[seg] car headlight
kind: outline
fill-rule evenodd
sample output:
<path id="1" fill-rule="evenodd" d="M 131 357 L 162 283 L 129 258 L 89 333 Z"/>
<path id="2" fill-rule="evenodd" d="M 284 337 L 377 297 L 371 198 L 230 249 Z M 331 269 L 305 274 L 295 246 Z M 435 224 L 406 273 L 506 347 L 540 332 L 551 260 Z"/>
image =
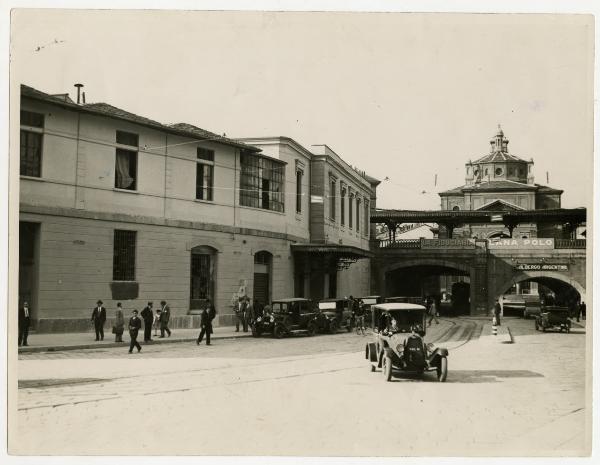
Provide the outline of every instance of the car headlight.
<path id="1" fill-rule="evenodd" d="M 262 320 L 261 316 L 260 318 L 259 316 L 257 319 L 257 322 L 261 322 Z"/>

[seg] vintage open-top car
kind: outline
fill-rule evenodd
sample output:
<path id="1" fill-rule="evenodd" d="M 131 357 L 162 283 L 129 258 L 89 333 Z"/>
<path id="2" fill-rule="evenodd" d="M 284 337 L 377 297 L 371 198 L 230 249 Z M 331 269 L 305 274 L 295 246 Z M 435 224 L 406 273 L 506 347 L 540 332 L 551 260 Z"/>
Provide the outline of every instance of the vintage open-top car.
<path id="1" fill-rule="evenodd" d="M 304 332 L 310 336 L 316 333 L 318 324 L 317 324 L 319 313 L 312 300 L 301 298 L 290 298 L 276 300 L 271 303 L 271 313 L 274 318 L 273 327 L 273 336 L 278 338 L 295 333 Z"/>
<path id="2" fill-rule="evenodd" d="M 336 333 L 340 327 L 345 327 L 347 331 L 351 331 L 353 327 L 353 316 L 352 312 L 349 308 L 349 299 L 341 299 L 331 298 L 329 299 L 324 299 L 319 301 L 318 306 L 321 315 L 318 321 L 318 330 L 323 332 Z"/>
<path id="3" fill-rule="evenodd" d="M 569 317 L 569 310 L 567 307 L 553 306 L 548 306 L 543 308 L 541 314 L 536 317 L 535 322 L 535 329 L 545 331 L 548 329 L 557 329 L 563 331 L 570 332 L 571 324 Z"/>
<path id="4" fill-rule="evenodd" d="M 371 372 L 381 367 L 386 381 L 391 381 L 393 368 L 422 375 L 425 371 L 435 371 L 439 381 L 444 382 L 447 377 L 447 362 L 448 350 L 444 348 L 436 348 L 430 343 L 425 343 L 424 339 L 426 332 L 426 308 L 422 305 L 406 303 L 386 303 L 374 305 L 372 309 L 372 317 L 375 341 L 366 345 L 365 356 L 371 365 Z"/>

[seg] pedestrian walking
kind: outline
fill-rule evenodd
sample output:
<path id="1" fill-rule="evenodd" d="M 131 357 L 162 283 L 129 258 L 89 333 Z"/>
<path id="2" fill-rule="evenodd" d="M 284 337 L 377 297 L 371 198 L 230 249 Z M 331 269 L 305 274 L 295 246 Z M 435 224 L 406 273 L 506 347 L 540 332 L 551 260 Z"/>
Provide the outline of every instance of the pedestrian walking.
<path id="1" fill-rule="evenodd" d="M 141 314 L 144 324 L 144 342 L 148 342 L 152 341 L 151 337 L 151 333 L 153 321 L 154 317 L 152 307 L 154 302 L 148 302 L 147 306 L 142 310 Z"/>
<path id="2" fill-rule="evenodd" d="M 122 336 L 124 331 L 124 318 L 121 301 L 117 303 L 117 308 L 115 316 L 115 321 L 113 327 L 113 331 L 112 331 L 115 335 L 115 342 L 123 342 Z"/>
<path id="3" fill-rule="evenodd" d="M 580 305 L 580 310 L 581 318 L 584 320 L 586 320 L 586 305 L 584 301 L 582 301 Z"/>
<path id="4" fill-rule="evenodd" d="M 91 318 L 91 322 L 93 320 L 96 337 L 95 341 L 103 340 L 104 336 L 104 332 L 103 330 L 104 324 L 106 320 L 106 310 L 103 306 L 103 302 L 101 300 L 97 300 L 97 306 L 93 310 Z"/>
<path id="5" fill-rule="evenodd" d="M 496 320 L 496 325 L 499 326 L 501 325 L 501 312 L 502 310 L 501 305 L 498 298 L 496 301 L 494 307 L 494 316 Z"/>
<path id="6" fill-rule="evenodd" d="M 153 323 L 154 335 L 155 337 L 158 336 L 158 331 L 160 327 L 160 319 L 161 311 L 160 309 L 156 309 L 156 314 L 155 312 Z"/>
<path id="7" fill-rule="evenodd" d="M 428 326 L 432 326 L 431 325 L 432 320 L 435 320 L 436 324 L 440 324 L 439 323 L 437 316 L 437 305 L 435 299 L 432 298 L 430 301 L 429 311 L 429 315 Z"/>
<path id="8" fill-rule="evenodd" d="M 362 333 L 363 337 L 365 334 L 365 319 L 364 317 L 365 313 L 365 309 L 363 301 L 359 298 L 357 307 L 355 312 L 356 316 L 356 334 Z"/>
<path id="9" fill-rule="evenodd" d="M 212 322 L 215 317 L 216 313 L 215 307 L 210 300 L 211 299 L 207 299 L 207 305 L 203 310 L 201 314 L 201 331 L 197 339 L 197 345 L 199 345 L 203 338 L 206 334 L 206 345 L 211 345 L 210 336 L 213 332 Z"/>
<path id="10" fill-rule="evenodd" d="M 164 338 L 165 331 L 168 335 L 169 338 L 171 336 L 171 332 L 168 326 L 169 321 L 170 317 L 170 309 L 166 302 L 164 299 L 161 303 L 160 326 L 160 330 L 161 334 L 160 338 Z"/>
<path id="11" fill-rule="evenodd" d="M 18 338 L 18 346 L 28 346 L 28 335 L 31 319 L 31 315 L 28 302 L 24 300 L 22 307 L 19 308 L 18 317 L 18 325 L 19 329 Z"/>
<path id="12" fill-rule="evenodd" d="M 138 316 L 138 312 L 135 308 L 132 313 L 132 317 L 130 318 L 128 327 L 131 340 L 129 350 L 130 355 L 135 347 L 137 347 L 138 353 L 141 351 L 141 346 L 137 341 L 138 333 L 141 328 L 142 323 L 140 318 Z"/>

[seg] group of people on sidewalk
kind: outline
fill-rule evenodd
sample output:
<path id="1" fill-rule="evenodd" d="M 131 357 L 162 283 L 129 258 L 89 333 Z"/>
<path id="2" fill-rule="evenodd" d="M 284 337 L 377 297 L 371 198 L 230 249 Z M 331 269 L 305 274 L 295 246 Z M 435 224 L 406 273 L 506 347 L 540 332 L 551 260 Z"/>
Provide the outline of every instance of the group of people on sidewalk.
<path id="1" fill-rule="evenodd" d="M 144 323 L 144 342 L 152 342 L 151 336 L 152 328 L 156 331 L 160 328 L 161 338 L 165 338 L 165 332 L 170 337 L 172 333 L 168 326 L 170 318 L 170 309 L 165 300 L 161 302 L 161 308 L 156 310 L 155 314 L 152 312 L 153 302 L 148 302 L 148 305 L 141 312 L 141 319 L 138 315 L 138 309 L 133 309 L 128 324 L 128 329 L 130 337 L 130 342 L 129 353 L 132 353 L 134 346 L 140 353 L 141 347 L 137 340 L 138 334 L 142 327 L 142 318 Z M 95 341 L 104 341 L 104 327 L 107 317 L 106 309 L 103 305 L 102 300 L 98 300 L 92 312 L 91 321 L 93 322 L 96 336 Z M 125 320 L 121 302 L 118 302 L 114 321 L 112 328 L 112 333 L 115 334 L 115 342 L 124 342 L 122 338 L 125 328 Z"/>
<path id="2" fill-rule="evenodd" d="M 234 292 L 231 303 L 235 316 L 235 322 L 236 332 L 239 332 L 241 325 L 243 332 L 248 332 L 248 327 L 255 321 L 257 317 L 263 315 L 264 306 L 259 301 L 255 299 L 253 304 L 247 294 L 240 297 Z"/>

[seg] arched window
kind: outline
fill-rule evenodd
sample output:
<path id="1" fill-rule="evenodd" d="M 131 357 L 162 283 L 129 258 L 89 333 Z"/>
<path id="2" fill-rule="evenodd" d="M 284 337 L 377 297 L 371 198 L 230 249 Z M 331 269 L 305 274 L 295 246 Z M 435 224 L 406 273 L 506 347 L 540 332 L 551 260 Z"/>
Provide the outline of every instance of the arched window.
<path id="1" fill-rule="evenodd" d="M 461 208 L 457 205 L 453 206 L 452 210 L 455 211 L 459 211 L 460 209 Z"/>

